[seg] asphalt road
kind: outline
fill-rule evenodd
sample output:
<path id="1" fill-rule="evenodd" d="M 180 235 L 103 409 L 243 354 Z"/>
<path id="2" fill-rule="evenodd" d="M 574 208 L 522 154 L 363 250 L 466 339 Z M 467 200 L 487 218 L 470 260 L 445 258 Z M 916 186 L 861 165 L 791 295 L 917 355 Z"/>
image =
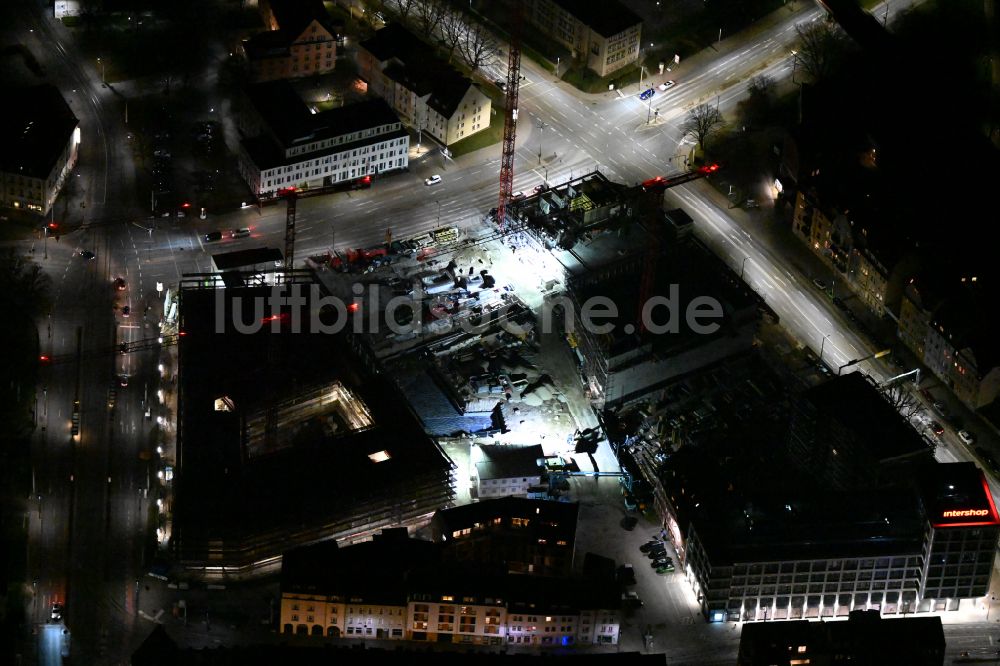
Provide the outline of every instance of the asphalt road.
<path id="1" fill-rule="evenodd" d="M 117 645 L 131 628 L 136 579 L 140 576 L 142 537 L 147 532 L 145 502 L 138 489 L 146 484 L 146 463 L 138 459 L 138 448 L 146 443 L 140 392 L 120 388 L 114 411 L 108 409 L 109 391 L 116 373 L 124 371 L 142 378 L 149 363 L 138 353 L 121 360 L 111 353 L 93 354 L 93 350 L 110 350 L 117 340 L 131 340 L 141 331 L 116 313 L 112 279 L 117 275 L 132 277 L 118 250 L 122 243 L 120 229 L 90 224 L 90 220 L 122 216 L 132 210 L 133 170 L 127 141 L 111 89 L 102 86 L 96 63 L 89 63 L 79 54 L 64 28 L 51 19 L 51 8 L 30 0 L 7 4 L 3 25 L 7 37 L 26 46 L 42 66 L 49 81 L 60 88 L 81 123 L 80 165 L 70 177 L 76 180 L 80 208 L 71 212 L 85 220 L 80 230 L 35 245 L 33 254 L 53 279 L 53 310 L 40 332 L 43 354 L 72 357 L 81 349 L 81 358 L 41 368 L 40 379 L 40 425 L 32 454 L 36 495 L 29 530 L 29 573 L 36 589 L 30 616 L 38 624 L 39 664 L 57 664 L 70 653 L 82 663 L 99 663 L 110 645 Z M 52 602 L 65 603 L 64 624 L 48 624 Z M 80 431 L 77 437 L 70 435 L 74 402 L 79 401 Z M 131 279 L 123 304 L 142 292 L 140 284 Z M 97 256 L 89 261 L 78 254 L 87 249 Z"/>
<path id="2" fill-rule="evenodd" d="M 97 664 L 106 645 L 127 645 L 135 627 L 144 538 L 148 534 L 151 464 L 140 459 L 151 424 L 144 416 L 156 386 L 154 352 L 124 356 L 98 355 L 47 369 L 41 413 L 47 425 L 35 445 L 37 507 L 32 524 L 30 566 L 38 591 L 33 611 L 36 622 L 44 623 L 53 600 L 66 600 L 66 621 L 73 631 L 74 651 Z M 83 350 L 106 349 L 116 342 L 155 337 L 156 283 L 175 284 L 182 274 L 212 270 L 211 252 L 261 246 L 283 247 L 284 206 L 233 211 L 201 220 L 149 220 L 133 201 L 128 141 L 95 63 L 83 63 L 61 26 L 54 26 L 41 4 L 23 0 L 7 30 L 21 38 L 68 96 L 81 121 L 84 136 L 79 173 L 90 218 L 126 220 L 116 224 L 94 225 L 48 245 L 44 265 L 57 282 L 48 351 L 53 355 L 74 354 L 80 329 Z M 725 114 L 733 110 L 751 74 L 765 72 L 780 83 L 792 77 L 791 47 L 795 25 L 819 19 L 820 10 L 800 2 L 781 19 L 734 40 L 740 45 L 717 59 L 705 51 L 685 64 L 683 79 L 672 73 L 654 77 L 653 84 L 672 77 L 677 85 L 646 103 L 636 97 L 640 87 L 600 97 L 581 96 L 525 59 L 514 189 L 527 191 L 543 181 L 556 182 L 598 168 L 612 178 L 628 183 L 678 171 L 690 146 L 678 128 L 687 110 L 696 103 L 716 103 Z M 444 225 L 474 226 L 496 204 L 499 146 L 453 161 L 434 151 L 411 161 L 410 172 L 377 180 L 373 189 L 299 200 L 296 256 L 302 258 L 336 248 L 363 247 L 383 241 L 387 228 L 399 239 Z M 729 209 L 709 185 L 698 183 L 669 191 L 668 198 L 692 214 L 700 237 L 748 279 L 799 340 L 817 350 L 832 367 L 875 351 L 801 272 L 787 265 L 781 248 L 756 235 L 753 216 Z M 252 237 L 205 244 L 204 232 L 251 226 Z M 116 297 L 133 311 L 127 320 L 115 308 L 111 280 L 120 275 L 128 280 L 128 290 Z M 75 443 L 69 435 L 69 416 L 77 395 L 81 402 L 81 435 Z M 108 390 L 116 374 L 130 376 L 109 416 Z M 442 184 L 426 187 L 422 180 L 435 172 L 443 176 Z M 952 445 L 941 456 L 962 459 L 964 448 Z M 882 379 L 888 370 L 882 365 L 860 367 Z M 88 263 L 74 253 L 85 248 L 99 257 Z M 58 663 L 50 649 L 42 663 Z M 148 320 L 141 320 L 147 304 L 152 307 Z M 894 2 L 889 16 L 904 5 Z M 645 122 L 657 110 L 656 123 Z"/>

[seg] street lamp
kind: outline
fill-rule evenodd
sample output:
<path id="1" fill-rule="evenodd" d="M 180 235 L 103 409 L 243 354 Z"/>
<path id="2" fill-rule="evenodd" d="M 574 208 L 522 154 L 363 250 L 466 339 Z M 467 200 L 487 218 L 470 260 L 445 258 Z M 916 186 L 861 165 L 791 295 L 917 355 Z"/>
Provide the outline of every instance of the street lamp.
<path id="1" fill-rule="evenodd" d="M 640 65 L 639 89 L 640 93 L 642 90 L 642 79 L 643 73 L 645 69 L 644 65 Z"/>
<path id="2" fill-rule="evenodd" d="M 542 133 L 546 125 L 543 121 L 537 121 L 537 126 L 539 130 L 539 139 L 538 158 L 538 162 L 540 166 L 542 162 L 542 139 L 543 135 Z"/>
<path id="3" fill-rule="evenodd" d="M 792 83 L 794 84 L 796 83 L 795 79 L 795 75 L 798 58 L 797 57 L 797 51 L 792 49 L 791 54 L 793 58 Z"/>
<path id="4" fill-rule="evenodd" d="M 105 67 L 104 62 L 101 57 L 97 57 L 97 62 L 100 64 L 101 68 L 102 83 L 106 83 L 105 71 Z"/>
<path id="5" fill-rule="evenodd" d="M 822 364 L 823 361 L 823 356 L 825 344 L 826 340 L 832 335 L 832 333 L 824 336 L 821 343 L 821 347 L 820 352 L 819 359 Z"/>
<path id="6" fill-rule="evenodd" d="M 437 221 L 438 225 L 440 223 L 440 219 L 441 203 L 439 200 L 434 201 L 437 205 Z"/>
<path id="7" fill-rule="evenodd" d="M 744 259 L 742 263 L 741 271 L 740 276 L 741 282 L 744 278 L 745 268 L 747 260 L 750 258 L 748 254 Z"/>

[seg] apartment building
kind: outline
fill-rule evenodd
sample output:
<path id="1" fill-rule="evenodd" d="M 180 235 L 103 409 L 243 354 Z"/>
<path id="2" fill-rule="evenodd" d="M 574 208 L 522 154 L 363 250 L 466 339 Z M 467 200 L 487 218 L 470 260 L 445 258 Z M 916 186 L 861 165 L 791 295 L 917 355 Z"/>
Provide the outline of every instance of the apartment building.
<path id="1" fill-rule="evenodd" d="M 7 105 L 7 119 L 0 130 L 0 144 L 4 147 L 0 153 L 0 206 L 40 215 L 48 215 L 68 175 L 77 163 L 81 138 L 79 122 L 58 89 L 48 84 L 8 90 L 9 99 L 17 101 Z"/>
<path id="2" fill-rule="evenodd" d="M 493 113 L 490 98 L 484 94 L 474 82 L 464 76 L 447 63 L 433 55 L 433 48 L 419 39 L 400 25 L 393 23 L 377 31 L 374 36 L 360 43 L 356 53 L 356 58 L 360 77 L 367 83 L 369 92 L 385 100 L 406 124 L 446 146 L 489 128 Z"/>
<path id="3" fill-rule="evenodd" d="M 369 541 L 341 548 L 329 542 L 286 552 L 282 568 L 281 632 L 291 634 L 481 645 L 513 644 L 557 647 L 579 644 L 617 644 L 621 624 L 619 590 L 613 578 L 584 580 L 566 577 L 529 577 L 505 572 L 502 567 L 483 562 L 455 563 L 440 559 L 446 545 L 407 538 L 405 530 L 388 530 Z"/>
<path id="4" fill-rule="evenodd" d="M 527 0 L 525 7 L 525 16 L 532 25 L 569 50 L 573 59 L 584 64 L 599 76 L 604 77 L 638 61 L 640 51 L 642 20 L 618 0 L 609 0 L 605 2 L 577 2 L 573 0 Z"/>
<path id="5" fill-rule="evenodd" d="M 990 404 L 1000 395 L 1000 352 L 991 328 L 983 323 L 990 320 L 990 312 L 997 299 L 996 288 L 987 281 L 980 283 L 976 276 L 959 276 L 949 269 L 947 276 L 925 271 L 915 276 L 907 286 L 901 305 L 898 329 L 899 338 L 943 384 L 951 390 L 970 409 L 975 410 Z"/>
<path id="6" fill-rule="evenodd" d="M 252 191 L 257 197 L 268 198 L 283 188 L 308 189 L 362 179 L 408 168 L 409 138 L 399 119 L 383 100 L 376 99 L 312 114 L 286 81 L 275 81 L 250 87 L 246 93 L 239 124 L 244 137 L 239 152 L 239 170 Z"/>
<path id="7" fill-rule="evenodd" d="M 511 497 L 504 497 L 437 511 L 430 522 L 431 540 L 448 545 L 442 553 L 447 561 L 488 563 L 503 567 L 506 572 L 540 576 L 555 575 L 567 575 L 572 571 L 579 504 Z"/>

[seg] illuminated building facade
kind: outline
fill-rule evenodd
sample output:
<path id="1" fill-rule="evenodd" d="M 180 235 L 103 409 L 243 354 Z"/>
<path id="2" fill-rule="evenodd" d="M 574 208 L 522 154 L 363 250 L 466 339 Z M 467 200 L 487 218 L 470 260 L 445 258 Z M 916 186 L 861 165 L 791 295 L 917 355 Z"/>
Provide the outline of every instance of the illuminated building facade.
<path id="1" fill-rule="evenodd" d="M 263 198 L 271 198 L 277 191 L 288 188 L 308 189 L 371 178 L 384 173 L 405 169 L 408 165 L 409 138 L 399 119 L 384 101 L 375 99 L 312 114 L 286 80 L 254 85 L 247 90 L 240 119 L 240 129 L 246 138 L 240 143 L 239 170 L 253 193 Z"/>
<path id="2" fill-rule="evenodd" d="M 710 621 L 757 621 L 848 616 L 851 611 L 875 609 L 886 615 L 956 610 L 987 594 L 1000 530 L 1000 520 L 982 472 L 972 463 L 933 464 L 918 470 L 916 490 L 901 488 L 893 499 L 875 494 L 839 498 L 847 522 L 813 523 L 813 530 L 784 515 L 780 521 L 752 510 L 743 519 L 761 533 L 752 537 L 745 530 L 694 520 L 687 533 L 685 571 L 700 600 L 703 612 Z"/>
<path id="3" fill-rule="evenodd" d="M 32 87 L 7 91 L 12 99 L 18 103 L 6 105 L 8 118 L 0 132 L 0 206 L 42 215 L 49 213 L 68 175 L 77 162 L 81 137 L 79 122 L 57 88 L 46 84 Z"/>
<path id="4" fill-rule="evenodd" d="M 339 549 L 331 542 L 286 552 L 282 569 L 281 632 L 289 634 L 483 645 L 525 645 L 558 647 L 579 644 L 618 644 L 620 623 L 620 592 L 613 578 L 535 577 L 506 573 L 503 567 L 482 562 L 447 563 L 442 558 L 448 545 L 407 538 L 406 530 L 388 530 L 369 541 Z"/>
<path id="5" fill-rule="evenodd" d="M 503 497 L 437 511 L 430 523 L 432 539 L 445 545 L 444 557 L 450 561 L 493 563 L 512 573 L 543 575 L 568 575 L 573 567 L 576 529 L 579 504 L 511 497 Z"/>

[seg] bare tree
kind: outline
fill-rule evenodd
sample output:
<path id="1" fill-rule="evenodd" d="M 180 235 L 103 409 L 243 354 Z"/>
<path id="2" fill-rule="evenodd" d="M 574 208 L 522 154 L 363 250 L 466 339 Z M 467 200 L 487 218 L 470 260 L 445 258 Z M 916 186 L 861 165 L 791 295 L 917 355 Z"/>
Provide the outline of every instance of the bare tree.
<path id="1" fill-rule="evenodd" d="M 492 33 L 481 24 L 475 23 L 468 27 L 465 37 L 461 44 L 461 50 L 463 57 L 472 70 L 476 71 L 494 59 L 498 53 L 499 47 Z"/>
<path id="2" fill-rule="evenodd" d="M 905 418 L 909 419 L 916 415 L 920 410 L 920 405 L 910 391 L 898 384 L 894 384 L 890 386 L 885 386 L 880 389 L 883 396 L 889 404 Z"/>
<path id="3" fill-rule="evenodd" d="M 752 127 L 758 123 L 767 121 L 771 113 L 774 97 L 774 81 L 766 75 L 756 75 L 749 80 L 747 87 L 747 97 L 739 102 L 740 114 L 744 128 Z"/>
<path id="4" fill-rule="evenodd" d="M 838 27 L 825 21 L 818 21 L 806 27 L 799 25 L 795 27 L 800 41 L 799 47 L 794 57 L 798 66 L 815 81 L 826 78 L 832 73 L 844 47 L 843 36 Z"/>
<path id="5" fill-rule="evenodd" d="M 723 121 L 722 115 L 716 106 L 701 104 L 691 110 L 681 128 L 686 136 L 693 136 L 698 142 L 699 147 L 703 150 L 707 139 Z"/>
<path id="6" fill-rule="evenodd" d="M 416 5 L 415 12 L 415 20 L 420 30 L 428 40 L 434 41 L 435 33 L 441 26 L 442 22 L 450 12 L 447 6 L 442 2 L 438 0 L 426 0 Z"/>
<path id="7" fill-rule="evenodd" d="M 410 20 L 410 16 L 416 8 L 421 7 L 423 3 L 418 3 L 417 0 L 386 0 L 386 6 L 391 7 L 395 13 L 399 15 L 399 19 L 404 23 Z"/>
<path id="8" fill-rule="evenodd" d="M 455 51 L 465 38 L 468 33 L 468 27 L 462 14 L 449 8 L 444 8 L 443 16 L 441 20 L 441 28 L 444 45 L 448 52 L 448 61 L 450 63 Z"/>

